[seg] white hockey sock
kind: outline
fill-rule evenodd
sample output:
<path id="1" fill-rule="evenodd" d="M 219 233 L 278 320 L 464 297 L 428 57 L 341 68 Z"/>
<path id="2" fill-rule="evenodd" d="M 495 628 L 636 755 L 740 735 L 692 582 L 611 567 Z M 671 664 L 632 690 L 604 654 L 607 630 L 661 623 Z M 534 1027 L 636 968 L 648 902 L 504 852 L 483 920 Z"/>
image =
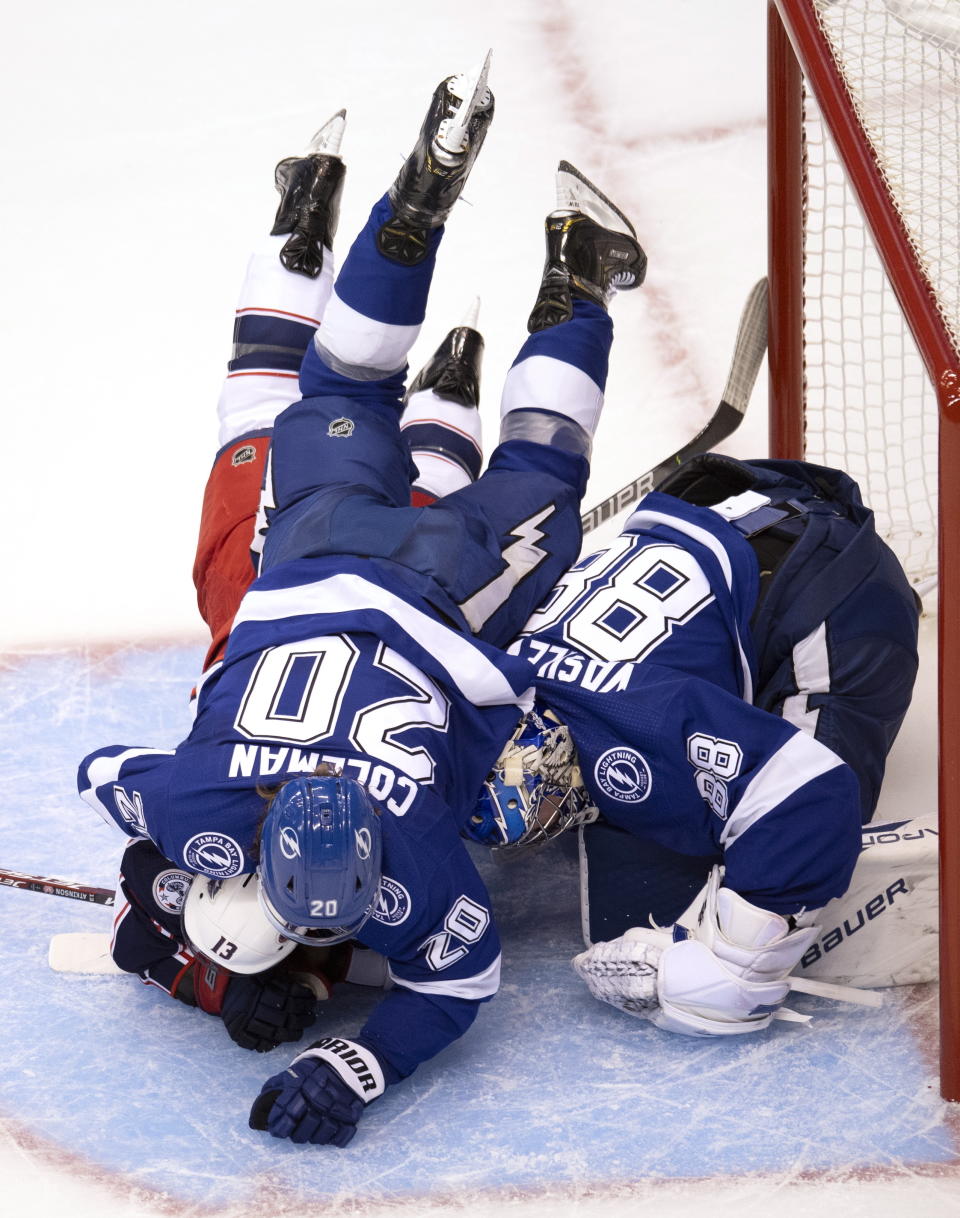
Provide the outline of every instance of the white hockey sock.
<path id="1" fill-rule="evenodd" d="M 310 340 L 308 331 L 315 331 L 319 325 L 332 292 L 334 269 L 332 250 L 325 249 L 323 270 L 316 280 L 286 270 L 279 261 L 279 252 L 287 238 L 280 235 L 267 237 L 250 257 L 239 296 L 236 314 L 237 319 L 255 316 L 274 321 L 283 332 L 276 345 L 282 347 L 301 342 L 305 350 Z M 271 428 L 277 415 L 300 397 L 298 375 L 288 360 L 279 362 L 266 348 L 261 361 L 228 371 L 218 402 L 219 444 L 221 448 L 241 435 Z M 305 328 L 297 335 L 298 327 Z"/>
<path id="2" fill-rule="evenodd" d="M 482 460 L 481 420 L 477 409 L 439 397 L 431 388 L 412 394 L 406 404 L 400 422 L 401 430 L 405 432 L 419 474 L 416 484 L 417 488 L 440 497 L 467 486 L 478 476 Z"/>

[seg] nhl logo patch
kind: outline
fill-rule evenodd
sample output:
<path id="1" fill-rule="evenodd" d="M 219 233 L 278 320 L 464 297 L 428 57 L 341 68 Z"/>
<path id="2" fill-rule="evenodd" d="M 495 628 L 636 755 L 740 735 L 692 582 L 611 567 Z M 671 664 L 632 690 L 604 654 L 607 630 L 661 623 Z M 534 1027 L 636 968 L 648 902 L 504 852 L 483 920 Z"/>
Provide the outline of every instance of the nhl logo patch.
<path id="1" fill-rule="evenodd" d="M 250 462 L 255 460 L 257 454 L 256 449 L 253 445 L 244 445 L 235 452 L 231 459 L 232 466 L 236 467 Z"/>
<path id="2" fill-rule="evenodd" d="M 345 417 L 341 417 L 330 422 L 327 433 L 329 437 L 338 438 L 347 438 L 351 437 L 355 429 L 354 421 Z"/>
<path id="3" fill-rule="evenodd" d="M 651 789 L 651 774 L 649 766 L 644 757 L 633 749 L 625 748 L 613 748 L 601 755 L 594 768 L 594 777 L 600 789 L 612 799 L 623 803 L 638 803 L 646 799 Z"/>
<path id="4" fill-rule="evenodd" d="M 192 882 L 193 876 L 183 871 L 175 870 L 167 870 L 160 873 L 154 881 L 153 894 L 156 904 L 168 912 L 174 914 L 180 913 L 188 890 Z"/>

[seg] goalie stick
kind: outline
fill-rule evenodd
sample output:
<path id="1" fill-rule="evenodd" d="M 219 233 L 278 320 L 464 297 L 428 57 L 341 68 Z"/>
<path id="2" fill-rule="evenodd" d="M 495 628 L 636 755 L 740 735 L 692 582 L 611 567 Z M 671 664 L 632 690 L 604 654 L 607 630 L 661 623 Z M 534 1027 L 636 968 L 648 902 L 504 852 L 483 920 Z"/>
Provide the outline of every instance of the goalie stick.
<path id="1" fill-rule="evenodd" d="M 114 906 L 115 890 L 87 885 L 57 878 L 37 876 L 4 869 L 0 869 L 0 886 L 36 892 L 109 906 Z"/>
<path id="2" fill-rule="evenodd" d="M 703 429 L 682 448 L 588 511 L 581 517 L 582 531 L 586 534 L 636 502 L 688 458 L 708 451 L 730 436 L 740 424 L 749 401 L 767 347 L 767 282 L 765 278 L 753 285 L 740 319 L 731 366 L 719 405 Z"/>

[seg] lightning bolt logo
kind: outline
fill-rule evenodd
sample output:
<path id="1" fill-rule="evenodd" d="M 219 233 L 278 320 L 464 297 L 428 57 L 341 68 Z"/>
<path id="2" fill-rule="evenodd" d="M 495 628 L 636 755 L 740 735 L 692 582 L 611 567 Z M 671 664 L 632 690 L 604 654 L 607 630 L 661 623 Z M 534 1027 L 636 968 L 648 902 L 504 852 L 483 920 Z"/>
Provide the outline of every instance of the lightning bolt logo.
<path id="1" fill-rule="evenodd" d="M 599 757 L 594 767 L 594 777 L 597 785 L 610 799 L 623 803 L 636 803 L 644 801 L 649 794 L 652 783 L 652 774 L 646 759 L 635 750 L 625 746 L 608 750 Z"/>
<path id="2" fill-rule="evenodd" d="M 506 600 L 514 588 L 529 575 L 548 557 L 549 551 L 538 544 L 546 534 L 540 527 L 555 512 L 555 505 L 551 504 L 515 526 L 508 535 L 515 539 L 502 550 L 502 557 L 506 565 L 500 574 L 459 605 L 472 630 L 477 632 Z"/>
<path id="3" fill-rule="evenodd" d="M 614 785 L 619 785 L 624 791 L 636 787 L 637 783 L 635 775 L 631 774 L 617 766 L 610 766 L 607 771 L 607 776 Z"/>

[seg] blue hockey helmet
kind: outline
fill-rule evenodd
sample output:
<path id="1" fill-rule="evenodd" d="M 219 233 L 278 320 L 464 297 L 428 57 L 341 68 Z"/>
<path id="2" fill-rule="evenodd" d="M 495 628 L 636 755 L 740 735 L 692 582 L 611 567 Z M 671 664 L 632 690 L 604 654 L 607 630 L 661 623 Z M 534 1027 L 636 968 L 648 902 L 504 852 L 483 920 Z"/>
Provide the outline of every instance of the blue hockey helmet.
<path id="1" fill-rule="evenodd" d="M 373 913 L 381 878 L 382 829 L 379 815 L 367 790 L 357 781 L 339 774 L 298 778 L 285 783 L 274 798 L 264 822 L 261 838 L 259 873 L 259 897 L 264 913 L 278 932 L 298 942 L 313 945 L 329 945 L 354 937 Z"/>
<path id="2" fill-rule="evenodd" d="M 523 716 L 484 784 L 473 815 L 465 830 L 467 836 L 492 847 L 499 857 L 506 858 L 545 843 L 565 830 L 595 820 L 598 814 L 584 786 L 576 751 L 568 729 L 549 709 L 540 708 Z"/>

